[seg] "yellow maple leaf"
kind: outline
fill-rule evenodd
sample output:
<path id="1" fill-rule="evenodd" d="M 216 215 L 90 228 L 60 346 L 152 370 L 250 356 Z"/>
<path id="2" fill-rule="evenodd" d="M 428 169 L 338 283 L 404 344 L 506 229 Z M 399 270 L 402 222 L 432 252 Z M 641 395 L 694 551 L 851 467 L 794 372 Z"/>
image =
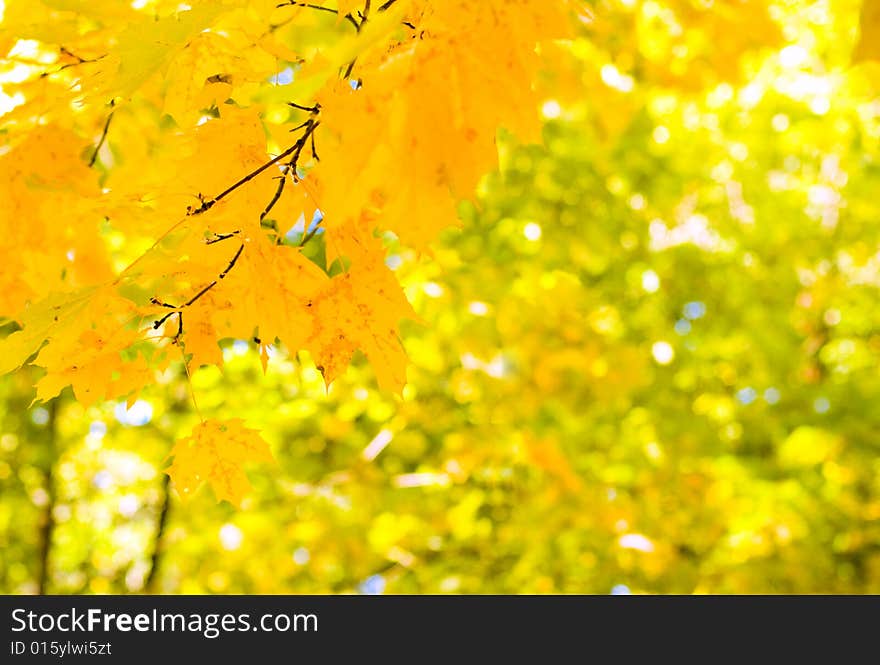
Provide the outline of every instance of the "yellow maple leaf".
<path id="1" fill-rule="evenodd" d="M 328 383 L 342 372 L 358 349 L 366 355 L 382 388 L 400 391 L 406 380 L 407 358 L 397 330 L 402 318 L 417 318 L 393 272 L 385 264 L 384 231 L 393 231 L 402 242 L 425 252 L 443 229 L 455 224 L 457 202 L 473 195 L 482 175 L 497 166 L 496 130 L 504 126 L 526 139 L 539 136 L 536 44 L 568 35 L 567 0 L 399 0 L 385 3 L 350 0 L 280 3 L 270 0 L 158 0 L 141 5 L 103 0 L 8 0 L 0 37 L 0 55 L 18 43 L 19 55 L 0 57 L 0 68 L 24 72 L 25 81 L 4 80 L 4 95 L 19 104 L 4 114 L 5 143 L 0 148 L 0 257 L 6 268 L 0 278 L 0 311 L 23 328 L 0 342 L 0 374 L 28 362 L 46 371 L 36 386 L 37 399 L 48 400 L 69 386 L 83 406 L 118 397 L 132 402 L 181 349 L 190 368 L 223 362 L 219 339 L 254 340 L 265 370 L 270 346 L 310 351 Z M 267 444 L 239 420 L 210 420 L 175 444 L 169 474 L 185 497 L 209 481 L 217 497 L 237 504 L 249 487 L 243 464 L 272 459 Z M 322 235 L 302 232 L 299 248 L 287 232 L 301 220 L 306 230 L 320 208 Z M 337 11 L 337 28 L 326 14 Z"/>
<path id="2" fill-rule="evenodd" d="M 36 384 L 38 400 L 46 401 L 54 397 L 67 385 L 71 385 L 78 401 L 87 406 L 99 400 L 125 396 L 151 382 L 153 377 L 153 371 L 142 359 L 124 360 L 123 351 L 142 339 L 142 332 L 136 329 L 110 325 L 99 330 L 88 328 L 76 334 L 71 327 L 64 336 L 50 337 L 49 342 L 39 353 L 33 364 L 46 368 L 47 374 Z M 112 315 L 109 306 L 97 315 L 101 321 L 108 321 Z M 118 303 L 127 302 L 119 298 Z M 88 325 L 88 317 L 83 322 Z"/>
<path id="3" fill-rule="evenodd" d="M 96 174 L 79 158 L 84 144 L 74 132 L 59 124 L 50 124 L 33 130 L 11 150 L 0 157 L 0 198 L 3 202 L 0 218 L 4 230 L 0 237 L 0 258 L 4 266 L 4 288 L 0 290 L 0 311 L 8 315 L 18 311 L 29 301 L 35 302 L 53 292 L 61 292 L 106 279 L 110 272 L 94 218 L 95 207 L 99 190 Z M 58 210 L 64 210 L 66 218 L 77 233 L 58 233 Z M 27 224 L 15 222 L 27 219 Z"/>
<path id="4" fill-rule="evenodd" d="M 373 239 L 372 247 L 366 245 L 348 271 L 333 277 L 313 302 L 315 321 L 313 333 L 306 344 L 328 386 L 344 370 L 356 349 L 363 351 L 374 370 L 380 388 L 400 393 L 406 382 L 407 356 L 399 338 L 398 323 L 404 318 L 420 321 L 393 274 L 385 265 L 381 245 Z"/>
<path id="5" fill-rule="evenodd" d="M 540 139 L 538 101 L 532 84 L 541 63 L 534 46 L 541 40 L 566 36 L 570 18 L 563 3 L 493 0 L 477 3 L 456 0 L 444 3 L 416 2 L 412 18 L 421 39 L 400 41 L 385 51 L 364 53 L 357 61 L 371 73 L 357 89 L 343 81 L 326 86 L 317 97 L 322 109 L 321 141 L 326 150 L 314 172 L 322 184 L 321 206 L 328 232 L 381 210 L 378 226 L 393 231 L 404 242 L 423 252 L 443 229 L 456 224 L 456 201 L 471 196 L 483 174 L 497 166 L 496 130 L 503 125 L 527 141 Z"/>
<path id="6" fill-rule="evenodd" d="M 210 299 L 200 301 L 186 311 L 186 324 L 182 337 L 182 342 L 185 353 L 191 355 L 188 366 L 192 369 L 196 369 L 204 365 L 215 365 L 219 367 L 223 366 L 223 356 L 219 345 L 217 332 L 211 321 L 212 311 L 208 305 Z"/>
<path id="7" fill-rule="evenodd" d="M 249 337 L 256 328 L 263 343 L 272 344 L 277 337 L 290 349 L 295 350 L 302 348 L 313 327 L 313 313 L 309 302 L 329 280 L 325 273 L 301 254 L 298 248 L 273 244 L 262 234 L 248 239 L 239 260 L 224 280 L 216 296 L 225 295 L 230 305 L 215 310 L 213 322 L 218 332 L 218 337 L 239 335 Z"/>
<path id="8" fill-rule="evenodd" d="M 251 486 L 244 471 L 244 464 L 251 462 L 274 462 L 273 457 L 267 444 L 261 437 L 258 431 L 245 427 L 241 419 L 218 420 L 210 419 L 197 425 L 190 436 L 177 441 L 168 457 L 173 457 L 173 462 L 167 471 L 181 497 L 188 499 L 206 482 L 210 484 L 218 501 L 225 500 L 239 506 L 243 498 L 250 490 Z"/>
<path id="9" fill-rule="evenodd" d="M 51 332 L 66 324 L 87 306 L 95 288 L 86 288 L 72 293 L 54 294 L 26 308 L 20 317 L 22 329 L 0 340 L 0 374 L 5 374 L 18 368 L 45 343 Z"/>
<path id="10" fill-rule="evenodd" d="M 160 69 L 190 40 L 211 24 L 219 15 L 228 9 L 221 3 L 205 3 L 162 18 L 145 16 L 129 25 L 119 36 L 119 45 L 113 54 L 105 59 L 106 64 L 98 72 L 94 87 L 112 96 L 128 97 L 137 90 L 156 72 Z"/>
<path id="11" fill-rule="evenodd" d="M 871 60 L 880 60 L 880 0 L 863 0 L 860 18 L 860 35 L 852 57 L 854 63 Z"/>

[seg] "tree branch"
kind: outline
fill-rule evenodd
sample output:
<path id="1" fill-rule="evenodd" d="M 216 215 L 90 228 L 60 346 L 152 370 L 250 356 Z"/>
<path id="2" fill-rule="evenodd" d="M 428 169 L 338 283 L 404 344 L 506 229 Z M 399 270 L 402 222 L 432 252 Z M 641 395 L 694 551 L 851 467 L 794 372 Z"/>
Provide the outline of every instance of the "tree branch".
<path id="1" fill-rule="evenodd" d="M 289 106 L 302 110 L 307 111 L 313 116 L 293 130 L 304 128 L 307 129 L 294 145 L 290 161 L 282 169 L 282 177 L 270 201 L 260 215 L 260 221 L 262 222 L 279 200 L 285 187 L 287 175 L 292 172 L 294 180 L 296 181 L 296 168 L 303 149 L 307 141 L 311 140 L 312 154 L 317 161 L 317 156 L 314 144 L 314 130 L 320 123 L 314 118 L 320 111 L 320 105 L 316 104 L 311 107 L 302 106 L 288 101 Z"/>
<path id="2" fill-rule="evenodd" d="M 148 593 L 153 593 L 158 580 L 158 574 L 164 552 L 164 535 L 168 521 L 168 517 L 170 509 L 170 494 L 169 490 L 170 482 L 170 477 L 166 472 L 163 476 L 163 480 L 161 488 L 161 501 L 154 539 L 154 545 L 151 557 L 151 564 L 150 569 L 144 584 L 144 591 Z"/>
<path id="3" fill-rule="evenodd" d="M 267 169 L 293 154 L 301 151 L 304 143 L 315 129 L 320 125 L 320 121 L 314 121 L 307 127 L 306 131 L 303 135 L 297 142 L 280 154 L 245 176 L 222 192 L 211 199 L 203 200 L 200 206 L 194 209 L 188 208 L 187 215 L 195 215 L 200 214 L 208 210 L 214 205 L 237 189 L 245 184 Z"/>
<path id="4" fill-rule="evenodd" d="M 172 309 L 172 311 L 167 313 L 159 319 L 153 322 L 153 328 L 157 329 L 172 316 L 176 314 L 178 317 L 178 329 L 173 339 L 176 344 L 183 333 L 183 309 L 192 305 L 218 284 L 218 280 L 213 280 L 182 305 L 178 307 L 161 301 L 154 297 L 149 301 L 153 304 Z M 224 270 L 218 275 L 218 279 L 222 280 L 234 267 L 244 250 L 244 243 L 242 243 Z M 232 233 L 225 237 L 231 237 Z"/>

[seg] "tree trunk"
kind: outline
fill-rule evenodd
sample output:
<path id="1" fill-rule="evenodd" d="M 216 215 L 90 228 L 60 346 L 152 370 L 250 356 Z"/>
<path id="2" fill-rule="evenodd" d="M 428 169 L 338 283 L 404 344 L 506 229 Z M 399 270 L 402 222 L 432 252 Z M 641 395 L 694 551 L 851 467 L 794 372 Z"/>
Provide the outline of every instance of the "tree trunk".
<path id="1" fill-rule="evenodd" d="M 47 456 L 44 485 L 48 496 L 40 531 L 38 559 L 37 588 L 38 594 L 45 595 L 48 591 L 50 582 L 51 556 L 51 548 L 55 525 L 54 511 L 56 503 L 56 496 L 54 474 L 58 447 L 56 442 L 57 432 L 57 421 L 59 398 L 54 398 L 46 405 L 49 415 L 46 428 Z"/>

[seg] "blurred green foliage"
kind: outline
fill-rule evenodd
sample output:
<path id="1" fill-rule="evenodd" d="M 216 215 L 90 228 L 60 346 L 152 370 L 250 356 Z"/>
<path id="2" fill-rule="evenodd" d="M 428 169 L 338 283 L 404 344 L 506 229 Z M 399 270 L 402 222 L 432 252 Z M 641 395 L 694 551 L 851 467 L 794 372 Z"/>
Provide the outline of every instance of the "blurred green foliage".
<path id="1" fill-rule="evenodd" d="M 182 505 L 161 474 L 172 440 L 188 433 L 196 418 L 185 378 L 171 371 L 129 411 L 112 403 L 86 410 L 65 396 L 55 405 L 29 406 L 33 377 L 26 372 L 0 380 L 0 592 L 50 592 L 405 593 L 880 593 L 880 314 L 875 306 L 880 280 L 880 229 L 878 217 L 880 110 L 871 65 L 848 68 L 858 20 L 857 1 L 771 3 L 763 40 L 729 2 L 691 17 L 688 1 L 638 3 L 599 1 L 595 28 L 567 49 L 572 84 L 548 78 L 544 146 L 521 146 L 501 137 L 503 172 L 487 177 L 476 204 L 462 204 L 463 229 L 447 234 L 432 257 L 416 257 L 389 238 L 390 258 L 424 323 L 404 330 L 412 364 L 403 400 L 376 392 L 370 369 L 361 362 L 327 391 L 309 358 L 273 357 L 264 378 L 258 357 L 242 342 L 229 342 L 224 372 L 202 368 L 191 381 L 204 416 L 244 418 L 270 441 L 279 466 L 251 470 L 255 491 L 240 510 L 215 502 L 208 490 Z M 715 43 L 737 58 L 722 67 L 710 57 Z M 740 39 L 721 43 L 729 17 Z M 677 49 L 675 35 L 684 34 L 691 50 Z M 43 555 L 49 515 L 52 541 Z M 666 10 L 682 21 L 677 34 Z"/>

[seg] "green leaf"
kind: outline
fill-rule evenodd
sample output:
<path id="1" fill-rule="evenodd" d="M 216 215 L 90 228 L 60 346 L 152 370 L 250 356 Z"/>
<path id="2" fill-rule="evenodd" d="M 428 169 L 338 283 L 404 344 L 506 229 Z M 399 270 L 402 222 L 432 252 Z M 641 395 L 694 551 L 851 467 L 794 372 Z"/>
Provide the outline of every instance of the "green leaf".
<path id="1" fill-rule="evenodd" d="M 11 334 L 0 342 L 0 375 L 11 372 L 19 368 L 35 353 L 40 349 L 52 333 L 63 327 L 73 314 L 83 310 L 96 290 L 96 287 L 88 287 L 71 293 L 53 294 L 43 300 L 28 307 L 21 320 L 22 329 Z"/>
<path id="2" fill-rule="evenodd" d="M 109 82 L 109 94 L 126 97 L 132 94 L 173 57 L 175 53 L 200 32 L 211 25 L 217 17 L 231 8 L 228 4 L 218 2 L 199 5 L 190 10 L 155 20 L 147 17 L 140 21 L 131 25 L 119 35 L 119 47 L 114 51 L 119 59 L 119 66 Z"/>

